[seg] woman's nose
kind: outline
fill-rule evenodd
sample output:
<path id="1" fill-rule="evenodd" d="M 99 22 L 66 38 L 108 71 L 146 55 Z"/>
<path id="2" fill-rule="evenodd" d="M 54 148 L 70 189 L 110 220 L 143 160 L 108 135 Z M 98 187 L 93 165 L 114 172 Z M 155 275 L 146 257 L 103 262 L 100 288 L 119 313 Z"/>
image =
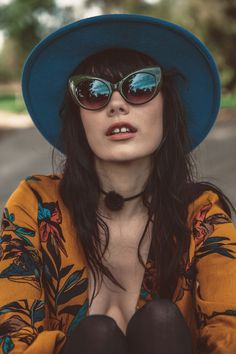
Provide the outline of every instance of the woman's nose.
<path id="1" fill-rule="evenodd" d="M 117 114 L 121 114 L 125 115 L 129 113 L 129 105 L 124 99 L 118 91 L 114 91 L 108 104 L 107 107 L 106 106 L 108 116 L 113 116 Z"/>

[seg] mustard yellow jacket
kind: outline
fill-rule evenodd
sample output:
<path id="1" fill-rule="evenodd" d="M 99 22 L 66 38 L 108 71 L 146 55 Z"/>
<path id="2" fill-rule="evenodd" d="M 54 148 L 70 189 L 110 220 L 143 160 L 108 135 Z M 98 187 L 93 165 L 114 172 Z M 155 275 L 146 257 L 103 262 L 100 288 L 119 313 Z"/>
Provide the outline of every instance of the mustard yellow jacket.
<path id="1" fill-rule="evenodd" d="M 22 181 L 6 203 L 3 215 L 0 237 L 0 353 L 48 354 L 59 353 L 67 337 L 83 318 L 88 315 L 88 273 L 86 259 L 81 245 L 76 237 L 69 214 L 58 193 L 60 175 L 34 175 Z M 206 191 L 188 206 L 188 223 L 192 230 L 190 247 L 187 255 L 188 264 L 183 275 L 179 280 L 175 293 L 172 300 L 180 309 L 192 333 L 194 353 L 231 354 L 236 353 L 236 228 L 221 206 L 217 195 L 211 191 Z M 151 292 L 147 280 L 147 276 L 145 272 L 136 309 L 141 308 L 145 303 L 158 295 Z M 197 342 L 201 344 L 197 350 Z M 147 264 L 151 265 L 149 258 Z"/>

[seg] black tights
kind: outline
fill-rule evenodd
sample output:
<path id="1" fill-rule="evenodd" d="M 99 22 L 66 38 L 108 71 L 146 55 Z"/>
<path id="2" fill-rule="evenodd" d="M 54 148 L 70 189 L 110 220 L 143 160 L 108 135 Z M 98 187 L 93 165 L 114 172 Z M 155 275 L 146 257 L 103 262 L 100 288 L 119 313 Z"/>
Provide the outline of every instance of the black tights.
<path id="1" fill-rule="evenodd" d="M 129 321 L 125 335 L 119 327 L 114 319 L 105 315 L 90 315 L 83 319 L 66 342 L 61 354 L 156 354 L 192 354 L 190 332 L 182 315 L 177 306 L 169 300 L 165 299 L 153 300 L 147 303 L 134 314 Z"/>

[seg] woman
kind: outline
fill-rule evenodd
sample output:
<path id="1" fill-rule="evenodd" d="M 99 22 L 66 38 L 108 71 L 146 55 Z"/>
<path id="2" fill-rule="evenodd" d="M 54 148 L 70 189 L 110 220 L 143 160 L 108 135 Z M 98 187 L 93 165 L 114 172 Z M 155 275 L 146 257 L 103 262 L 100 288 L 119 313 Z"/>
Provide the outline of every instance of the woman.
<path id="1" fill-rule="evenodd" d="M 205 138 L 216 118 L 220 101 L 220 86 L 218 74 L 213 58 L 205 46 L 189 32 L 175 25 L 155 18 L 128 14 L 98 16 L 67 25 L 46 38 L 32 52 L 26 62 L 23 74 L 23 93 L 27 107 L 35 124 L 46 139 L 55 147 L 65 154 L 65 162 L 61 173 L 49 175 L 33 175 L 22 181 L 9 199 L 4 210 L 1 237 L 1 277 L 0 342 L 3 353 L 69 353 L 88 354 L 92 353 L 147 354 L 233 353 L 236 348 L 236 305 L 234 292 L 236 288 L 236 230 L 231 220 L 230 201 L 218 188 L 209 183 L 197 182 L 193 179 L 191 151 Z"/>

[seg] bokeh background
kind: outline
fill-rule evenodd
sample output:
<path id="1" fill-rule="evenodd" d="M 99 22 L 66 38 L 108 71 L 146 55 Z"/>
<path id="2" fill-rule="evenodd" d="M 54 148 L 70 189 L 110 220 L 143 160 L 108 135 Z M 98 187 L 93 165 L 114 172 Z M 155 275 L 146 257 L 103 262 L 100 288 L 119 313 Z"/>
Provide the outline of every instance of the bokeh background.
<path id="1" fill-rule="evenodd" d="M 236 191 L 235 187 L 236 175 L 236 77 L 236 0 L 147 0 L 73 0 L 0 0 L 0 207 L 2 211 L 4 204 L 21 179 L 36 173 L 40 174 L 57 172 L 63 157 L 59 153 L 55 155 L 54 163 L 52 163 L 52 148 L 34 127 L 26 109 L 22 98 L 20 80 L 23 63 L 31 49 L 45 36 L 61 26 L 75 20 L 104 13 L 136 13 L 150 15 L 174 22 L 185 27 L 194 33 L 209 47 L 216 59 L 220 72 L 222 83 L 222 92 L 221 109 L 214 126 L 203 143 L 193 152 L 197 163 L 199 180 L 208 180 L 221 187 L 236 207 Z"/>

